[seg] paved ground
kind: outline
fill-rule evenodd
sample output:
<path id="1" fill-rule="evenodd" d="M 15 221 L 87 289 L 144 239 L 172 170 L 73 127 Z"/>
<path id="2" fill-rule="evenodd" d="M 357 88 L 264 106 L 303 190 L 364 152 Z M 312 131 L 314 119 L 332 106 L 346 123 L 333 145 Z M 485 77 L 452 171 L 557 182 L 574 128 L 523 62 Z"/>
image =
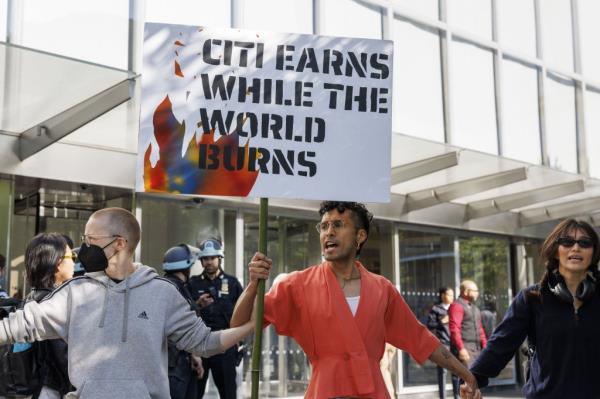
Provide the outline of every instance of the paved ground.
<path id="1" fill-rule="evenodd" d="M 484 389 L 483 394 L 484 399 L 495 399 L 522 398 L 521 387 L 492 387 Z M 207 390 L 203 398 L 210 399 L 220 399 L 211 377 L 209 379 Z M 432 393 L 426 393 L 428 394 L 412 395 L 403 395 L 399 396 L 399 399 L 437 399 L 439 395 Z M 452 394 L 450 391 L 446 394 L 448 399 L 452 399 Z M 244 395 L 238 395 L 239 397 Z"/>
<path id="2" fill-rule="evenodd" d="M 483 394 L 484 398 L 488 399 L 511 398 L 523 398 L 522 392 L 520 387 L 515 388 L 513 387 L 508 389 L 506 388 L 493 388 L 486 390 Z"/>
<path id="3" fill-rule="evenodd" d="M 482 391 L 483 397 L 485 399 L 498 399 L 519 398 L 523 398 L 520 387 L 516 387 L 495 387 L 487 388 Z M 412 395 L 402 395 L 398 398 L 405 399 L 437 399 L 438 397 L 437 393 L 426 393 L 428 394 Z M 453 398 L 451 391 L 448 391 L 446 397 L 449 399 Z"/>

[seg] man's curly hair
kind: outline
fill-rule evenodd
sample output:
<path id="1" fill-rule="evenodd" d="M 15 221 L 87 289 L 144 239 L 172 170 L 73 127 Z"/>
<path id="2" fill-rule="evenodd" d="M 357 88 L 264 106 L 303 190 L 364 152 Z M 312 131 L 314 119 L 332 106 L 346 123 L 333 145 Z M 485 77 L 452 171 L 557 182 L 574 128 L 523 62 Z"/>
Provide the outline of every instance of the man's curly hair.
<path id="1" fill-rule="evenodd" d="M 370 231 L 370 227 L 373 217 L 373 213 L 369 212 L 364 204 L 356 202 L 332 201 L 323 201 L 320 205 L 319 214 L 321 217 L 326 213 L 334 209 L 343 214 L 347 210 L 351 210 L 352 218 L 357 229 L 364 229 L 367 234 L 367 240 Z M 358 256 L 366 240 L 364 241 L 357 250 L 356 255 Z"/>

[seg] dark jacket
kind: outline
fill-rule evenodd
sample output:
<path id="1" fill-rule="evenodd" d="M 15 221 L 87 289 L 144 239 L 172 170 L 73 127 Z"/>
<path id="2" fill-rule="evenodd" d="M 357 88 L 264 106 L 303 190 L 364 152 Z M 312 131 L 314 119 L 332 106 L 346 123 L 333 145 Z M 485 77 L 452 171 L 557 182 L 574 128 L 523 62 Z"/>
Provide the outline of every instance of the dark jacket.
<path id="1" fill-rule="evenodd" d="M 448 310 L 444 308 L 442 304 L 439 303 L 434 305 L 430 311 L 427 322 L 427 326 L 436 336 L 444 345 L 449 346 L 450 344 L 450 340 L 449 323 L 444 324 L 442 321 L 443 318 L 448 315 Z"/>
<path id="2" fill-rule="evenodd" d="M 530 366 L 530 376 L 523 389 L 524 396 L 529 399 L 578 398 L 592 399 L 600 397 L 600 379 L 598 375 L 598 364 L 600 357 L 600 295 L 595 295 L 587 301 L 575 312 L 573 305 L 562 301 L 544 286 L 539 297 L 527 293 L 538 288 L 534 286 L 521 291 L 513 301 L 503 320 L 493 333 L 486 348 L 476 360 L 471 368 L 481 387 L 487 385 L 488 378 L 497 376 L 513 356 L 526 337 L 531 338 L 535 343 L 535 349 Z"/>
<path id="3" fill-rule="evenodd" d="M 491 337 L 492 334 L 496 326 L 497 312 L 493 311 L 489 309 L 484 309 L 480 311 L 481 317 L 481 321 L 486 337 Z"/>
<path id="4" fill-rule="evenodd" d="M 68 346 L 66 342 L 61 339 L 54 339 L 52 340 L 40 341 L 35 343 L 37 355 L 41 365 L 40 370 L 42 378 L 42 385 L 58 391 L 63 395 L 73 390 L 68 375 Z M 52 289 L 36 289 L 34 288 L 26 300 L 32 300 L 39 302 L 51 293 Z M 35 398 L 39 395 L 37 393 L 32 396 Z"/>
<path id="5" fill-rule="evenodd" d="M 191 360 L 191 356 L 188 352 L 178 349 L 174 343 L 168 342 L 168 372 L 170 395 L 172 399 L 195 399 L 197 396 L 196 390 L 197 380 L 197 373 L 192 367 Z M 174 284 L 190 306 L 190 309 L 198 313 L 197 306 L 193 300 L 186 283 L 174 275 L 167 273 L 164 277 Z"/>
<path id="6" fill-rule="evenodd" d="M 243 290 L 239 281 L 236 277 L 225 273 L 222 270 L 219 275 L 212 280 L 204 274 L 192 277 L 189 282 L 189 286 L 192 297 L 196 300 L 204 293 L 209 293 L 214 300 L 212 304 L 204 308 L 200 309 L 200 314 L 205 324 L 213 330 L 220 330 L 229 328 L 229 324 L 232 316 L 234 307 Z"/>

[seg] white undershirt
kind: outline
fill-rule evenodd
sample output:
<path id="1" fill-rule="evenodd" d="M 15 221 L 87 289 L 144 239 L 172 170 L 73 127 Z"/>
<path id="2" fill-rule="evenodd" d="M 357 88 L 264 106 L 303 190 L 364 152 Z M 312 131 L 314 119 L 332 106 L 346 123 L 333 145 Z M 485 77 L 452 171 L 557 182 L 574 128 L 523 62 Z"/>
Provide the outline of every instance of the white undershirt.
<path id="1" fill-rule="evenodd" d="M 356 296 L 354 297 L 346 297 L 347 302 L 349 306 L 353 316 L 355 316 L 358 306 L 360 298 L 360 296 Z"/>

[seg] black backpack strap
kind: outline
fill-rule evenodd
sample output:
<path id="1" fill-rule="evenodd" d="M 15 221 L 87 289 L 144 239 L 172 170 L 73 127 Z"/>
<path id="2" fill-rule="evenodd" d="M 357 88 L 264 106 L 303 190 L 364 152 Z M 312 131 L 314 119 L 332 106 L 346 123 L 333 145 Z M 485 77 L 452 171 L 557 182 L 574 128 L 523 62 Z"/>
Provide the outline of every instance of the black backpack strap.
<path id="1" fill-rule="evenodd" d="M 536 319 L 535 314 L 534 303 L 535 301 L 533 292 L 537 291 L 541 299 L 541 288 L 539 284 L 537 284 L 528 288 L 525 293 L 525 299 L 527 303 L 529 311 L 529 326 L 527 336 L 528 341 L 529 355 L 532 356 L 535 351 L 536 343 L 536 332 L 535 323 Z"/>
<path id="2" fill-rule="evenodd" d="M 525 294 L 525 300 L 527 304 L 529 312 L 529 325 L 527 334 L 527 338 L 528 346 L 526 354 L 527 358 L 526 377 L 526 381 L 528 381 L 530 377 L 531 367 L 532 360 L 536 350 L 536 318 L 535 314 L 534 303 L 536 300 L 535 296 L 537 296 L 531 292 L 538 292 L 539 298 L 541 298 L 541 286 L 537 284 L 526 289 Z"/>

